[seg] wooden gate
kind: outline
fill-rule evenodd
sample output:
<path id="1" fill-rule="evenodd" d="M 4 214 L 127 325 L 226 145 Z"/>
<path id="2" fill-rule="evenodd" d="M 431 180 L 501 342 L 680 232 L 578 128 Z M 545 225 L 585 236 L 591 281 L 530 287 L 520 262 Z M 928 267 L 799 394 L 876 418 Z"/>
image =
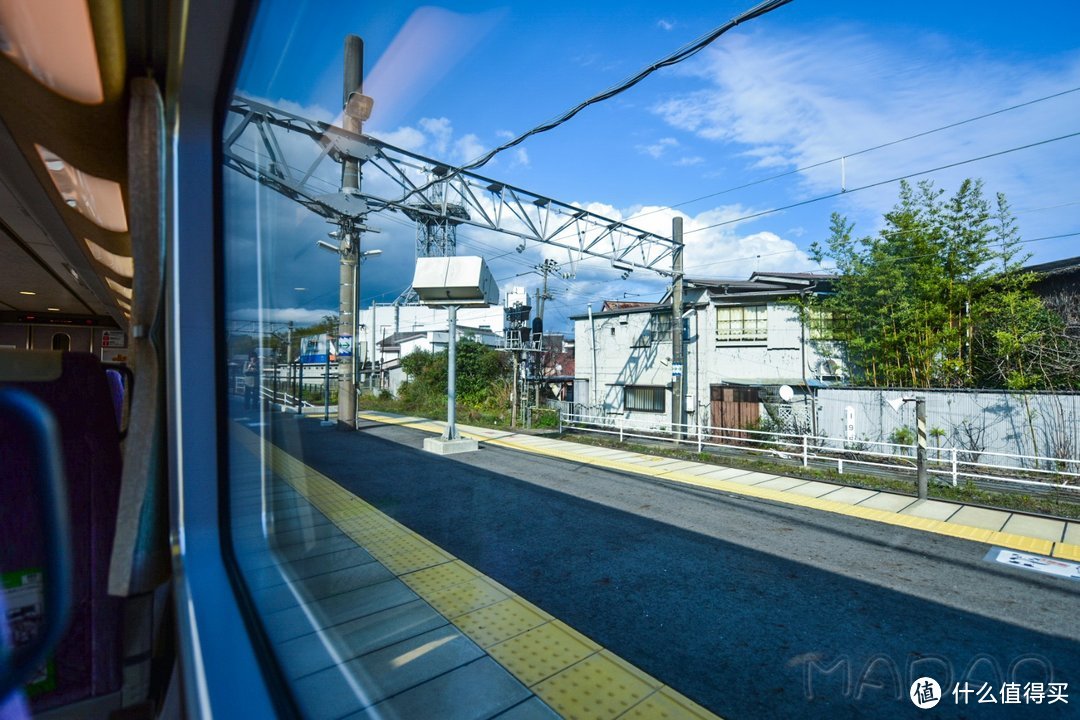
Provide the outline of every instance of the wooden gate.
<path id="1" fill-rule="evenodd" d="M 711 425 L 714 427 L 736 429 L 745 428 L 756 425 L 760 417 L 760 408 L 759 389 L 754 387 L 727 385 L 710 385 Z M 729 437 L 748 438 L 748 434 L 728 431 L 722 434 Z"/>

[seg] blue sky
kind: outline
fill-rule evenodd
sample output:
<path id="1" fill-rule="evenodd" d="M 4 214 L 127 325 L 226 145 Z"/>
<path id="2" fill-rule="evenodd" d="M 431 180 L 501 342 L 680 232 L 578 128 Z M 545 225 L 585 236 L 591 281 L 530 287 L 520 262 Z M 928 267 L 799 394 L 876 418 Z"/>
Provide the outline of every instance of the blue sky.
<path id="1" fill-rule="evenodd" d="M 575 202 L 666 235 L 676 212 L 685 218 L 689 275 L 744 278 L 756 270 L 814 271 L 804 250 L 826 236 L 829 213 L 842 212 L 855 221 L 858 233 L 873 233 L 897 196 L 895 182 L 747 220 L 743 217 L 839 192 L 842 172 L 839 161 L 735 190 L 751 182 L 844 156 L 844 186 L 850 189 L 1080 132 L 1080 82 L 1080 5 L 1065 0 L 1019 6 L 1015 3 L 880 3 L 796 1 L 732 31 L 687 63 L 660 71 L 617 98 L 590 108 L 568 123 L 500 156 L 482 173 L 566 202 Z M 267 0 L 253 30 L 237 92 L 332 122 L 340 109 L 343 36 L 352 32 L 366 39 L 365 90 L 376 102 L 366 131 L 394 144 L 458 165 L 619 81 L 748 8 L 749 2 L 679 3 L 550 2 L 506 5 L 476 2 L 421 6 Z M 983 178 L 988 193 L 1007 193 L 1025 239 L 1080 232 L 1079 136 L 919 176 L 951 192 L 965 176 Z M 336 309 L 336 258 L 313 247 L 328 228 L 323 221 L 262 189 L 259 208 L 264 222 L 264 301 L 277 317 L 304 321 Z M 546 325 L 556 328 L 602 299 L 657 299 L 664 281 L 635 275 L 626 280 L 600 260 L 575 264 L 576 279 L 556 282 Z M 385 252 L 363 266 L 363 302 L 393 300 L 411 278 L 414 232 L 405 217 L 377 215 L 368 222 L 383 231 L 363 242 Z M 529 269 L 549 256 L 565 263 L 567 254 L 539 248 L 498 258 L 515 240 L 462 229 L 458 253 L 487 255 L 502 287 L 537 284 Z M 1080 236 L 1027 243 L 1033 263 L 1080 255 Z M 252 262 L 253 218 L 237 212 L 227 217 L 238 264 Z M 1058 93 L 1065 95 L 872 152 L 860 150 Z M 231 293 L 236 307 L 253 306 L 249 272 L 241 271 Z M 227 186 L 238 207 L 256 192 L 249 181 L 231 177 Z M 337 168 L 323 169 L 328 191 Z M 297 157 L 310 151 L 297 139 Z"/>

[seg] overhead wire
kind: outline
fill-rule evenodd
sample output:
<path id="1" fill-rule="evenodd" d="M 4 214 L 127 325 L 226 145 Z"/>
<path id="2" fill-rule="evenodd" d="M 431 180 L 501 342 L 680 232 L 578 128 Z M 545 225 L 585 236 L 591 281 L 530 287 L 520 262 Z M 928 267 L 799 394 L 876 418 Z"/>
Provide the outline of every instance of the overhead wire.
<path id="1" fill-rule="evenodd" d="M 567 122 L 588 107 L 616 96 L 633 87 L 660 69 L 674 65 L 694 56 L 725 33 L 739 25 L 766 14 L 792 1 L 793 0 L 766 0 L 659 60 L 647 66 L 635 74 L 606 90 L 591 97 L 552 119 L 538 125 L 489 151 L 475 160 L 451 170 L 450 176 L 466 171 L 477 169 L 484 166 L 498 154 L 520 144 L 532 136 L 552 130 Z M 436 181 L 412 191 L 410 195 L 424 190 Z"/>
<path id="2" fill-rule="evenodd" d="M 752 213 L 728 220 L 685 231 L 684 236 L 702 231 L 745 221 L 834 198 L 912 178 L 961 166 L 1052 143 L 1080 136 L 1080 131 L 1075 132 L 991 153 L 968 159 L 945 164 L 933 168 L 922 170 L 875 182 L 811 198 L 775 208 Z"/>
<path id="3" fill-rule="evenodd" d="M 626 218 L 627 222 L 659 212 L 669 208 L 677 208 L 736 191 L 784 178 L 846 159 L 858 156 L 975 122 L 981 120 L 1054 99 L 1073 93 L 1080 92 L 1080 87 L 1074 87 L 969 118 L 893 140 L 831 158 L 739 185 L 645 212 L 639 213 Z"/>

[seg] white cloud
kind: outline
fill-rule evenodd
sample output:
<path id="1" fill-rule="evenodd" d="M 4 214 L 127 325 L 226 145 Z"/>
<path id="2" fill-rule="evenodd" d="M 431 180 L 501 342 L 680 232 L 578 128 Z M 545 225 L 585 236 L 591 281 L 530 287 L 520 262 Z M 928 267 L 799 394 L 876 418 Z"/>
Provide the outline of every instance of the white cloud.
<path id="1" fill-rule="evenodd" d="M 376 136 L 385 142 L 397 147 L 414 152 L 418 152 L 422 151 L 428 139 L 426 135 L 421 131 L 413 127 L 405 126 L 389 132 L 381 132 Z"/>
<path id="2" fill-rule="evenodd" d="M 637 145 L 636 148 L 640 153 L 647 155 L 655 159 L 659 159 L 664 155 L 667 150 L 679 146 L 679 142 L 675 138 L 669 137 L 664 137 L 654 143 L 647 145 Z"/>
<path id="3" fill-rule="evenodd" d="M 485 153 L 487 149 L 475 134 L 470 133 L 463 136 L 454 142 L 454 150 L 452 156 L 455 160 L 461 164 L 477 159 Z"/>
<path id="4" fill-rule="evenodd" d="M 705 162 L 705 158 L 700 156 L 687 156 L 679 159 L 675 162 L 675 166 L 686 167 L 694 166 Z"/>
<path id="5" fill-rule="evenodd" d="M 674 22 L 663 19 L 657 21 L 657 26 L 661 29 L 665 31 L 671 31 L 676 27 L 676 23 Z"/>
<path id="6" fill-rule="evenodd" d="M 513 156 L 515 165 L 523 167 L 530 167 L 530 157 L 525 147 L 516 147 Z"/>
<path id="7" fill-rule="evenodd" d="M 440 118 L 422 118 L 419 122 L 420 127 L 426 134 L 430 140 L 432 153 L 438 156 L 446 157 L 449 144 L 453 131 L 451 123 L 448 118 L 442 117 Z"/>
<path id="8" fill-rule="evenodd" d="M 850 27 L 833 27 L 826 43 L 816 37 L 754 33 L 735 35 L 707 51 L 696 64 L 682 71 L 702 84 L 698 89 L 673 95 L 652 108 L 668 126 L 723 145 L 722 154 L 746 157 L 748 170 L 784 171 L 846 156 L 844 185 L 850 189 L 1075 132 L 1075 118 L 1080 116 L 1080 95 L 1076 93 L 857 156 L 858 151 L 1080 85 L 1080 52 L 1040 61 L 1005 58 L 934 35 L 905 35 L 903 42 L 872 37 Z M 936 184 L 951 193 L 963 177 L 984 177 L 988 192 L 1004 191 L 1015 208 L 1046 206 L 1069 201 L 1079 141 L 1073 139 L 933 173 Z M 767 184 L 773 206 L 841 190 L 841 163 L 831 162 L 799 174 L 796 185 Z M 844 196 L 845 208 L 856 209 L 874 222 L 896 201 L 895 184 Z M 1027 235 L 1075 230 L 1060 212 L 1056 223 L 1021 216 L 1021 229 Z"/>
<path id="9" fill-rule="evenodd" d="M 320 322 L 328 315 L 337 315 L 339 308 L 310 309 L 294 307 L 286 308 L 266 308 L 261 310 L 257 308 L 242 308 L 229 313 L 229 319 L 253 321 L 261 319 L 266 322 L 282 323 L 287 322 L 292 322 L 299 326 L 312 325 Z"/>

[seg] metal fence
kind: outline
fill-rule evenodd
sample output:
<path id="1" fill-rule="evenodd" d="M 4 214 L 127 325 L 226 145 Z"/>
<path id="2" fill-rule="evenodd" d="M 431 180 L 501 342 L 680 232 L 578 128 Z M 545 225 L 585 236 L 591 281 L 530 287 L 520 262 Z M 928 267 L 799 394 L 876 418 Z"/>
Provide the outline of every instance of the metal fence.
<path id="1" fill-rule="evenodd" d="M 916 476 L 916 445 L 864 440 L 849 441 L 843 438 L 704 425 L 661 423 L 624 418 L 620 415 L 584 414 L 565 409 L 560 412 L 560 430 L 571 428 L 615 436 L 621 441 L 632 439 L 669 442 L 694 447 L 699 453 L 709 449 L 729 449 L 797 462 L 803 465 L 833 467 L 841 474 L 855 467 Z M 1080 494 L 1080 460 L 984 451 L 975 452 L 961 447 L 949 446 L 928 449 L 927 472 L 939 481 L 955 486 L 964 481 L 990 482 L 1016 490 L 1063 490 Z"/>

